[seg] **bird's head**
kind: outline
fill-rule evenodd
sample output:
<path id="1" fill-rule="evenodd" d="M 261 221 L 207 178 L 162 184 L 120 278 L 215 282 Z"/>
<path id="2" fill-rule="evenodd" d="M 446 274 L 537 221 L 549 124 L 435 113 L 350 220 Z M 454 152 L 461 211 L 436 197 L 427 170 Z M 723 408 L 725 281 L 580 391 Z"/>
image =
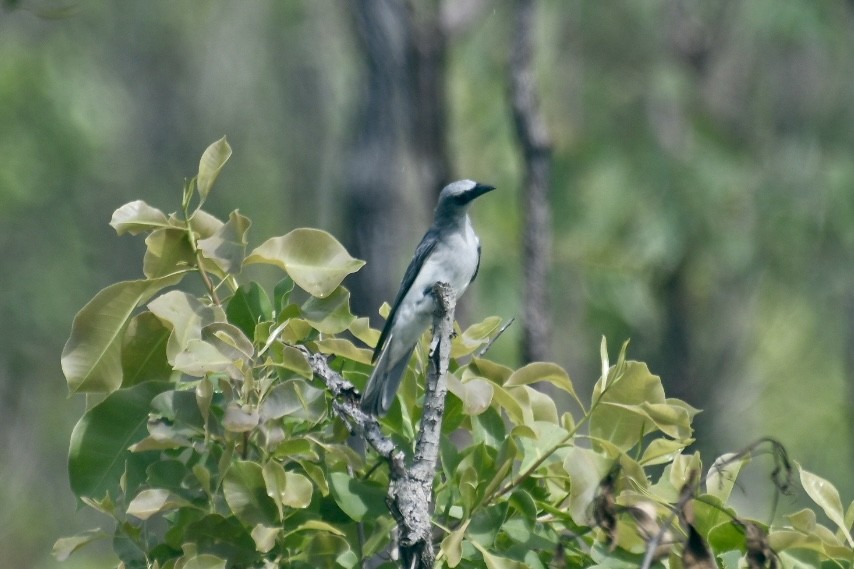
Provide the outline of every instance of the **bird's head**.
<path id="1" fill-rule="evenodd" d="M 451 183 L 444 187 L 440 193 L 435 215 L 437 220 L 444 217 L 454 217 L 465 213 L 470 203 L 476 198 L 486 193 L 495 189 L 495 187 L 490 185 L 481 184 L 471 180 L 460 180 Z"/>

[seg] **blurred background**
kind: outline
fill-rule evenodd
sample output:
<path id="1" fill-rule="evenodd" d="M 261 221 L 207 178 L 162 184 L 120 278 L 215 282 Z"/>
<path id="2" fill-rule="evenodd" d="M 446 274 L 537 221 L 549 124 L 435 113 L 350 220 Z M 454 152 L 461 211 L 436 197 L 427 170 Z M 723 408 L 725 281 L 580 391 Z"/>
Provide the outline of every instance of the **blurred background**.
<path id="1" fill-rule="evenodd" d="M 492 315 L 518 318 L 489 355 L 514 367 L 531 354 L 526 338 L 523 238 L 529 182 L 514 119 L 511 52 L 521 45 L 514 1 L 290 0 L 286 2 L 94 2 L 83 0 L 0 0 L 0 352 L 0 548 L 6 567 L 109 567 L 113 564 L 106 547 L 58 564 L 49 554 L 54 540 L 107 522 L 77 508 L 68 486 L 65 462 L 70 431 L 86 405 L 82 396 L 69 398 L 58 360 L 75 312 L 100 289 L 117 280 L 141 277 L 142 238 L 116 237 L 108 223 L 114 209 L 135 198 L 170 212 L 179 208 L 182 180 L 195 174 L 205 146 L 226 134 L 235 151 L 206 206 L 221 217 L 236 207 L 253 220 L 250 247 L 302 225 L 326 228 L 369 264 L 349 285 L 357 314 L 375 317 L 380 302 L 391 299 L 407 262 L 428 223 L 440 184 L 464 176 L 500 187 L 472 209 L 484 250 L 480 277 L 462 303 L 462 326 Z M 704 410 L 695 423 L 706 463 L 765 434 L 779 438 L 798 462 L 836 483 L 846 506 L 854 496 L 854 383 L 854 288 L 854 3 L 837 0 L 651 0 L 640 2 L 540 0 L 529 32 L 541 124 L 546 128 L 550 216 L 545 219 L 547 341 L 534 343 L 534 352 L 564 365 L 583 394 L 598 377 L 600 337 L 607 336 L 612 355 L 628 337 L 630 358 L 646 361 L 674 395 Z"/>

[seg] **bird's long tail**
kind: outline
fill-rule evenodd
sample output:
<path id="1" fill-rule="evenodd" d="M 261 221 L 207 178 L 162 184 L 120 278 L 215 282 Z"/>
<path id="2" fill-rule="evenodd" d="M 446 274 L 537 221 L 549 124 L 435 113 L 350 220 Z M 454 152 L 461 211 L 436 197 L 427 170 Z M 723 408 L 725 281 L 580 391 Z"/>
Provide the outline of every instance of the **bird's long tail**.
<path id="1" fill-rule="evenodd" d="M 414 346 L 405 352 L 404 357 L 400 358 L 395 361 L 390 361 L 388 357 L 390 351 L 388 343 L 380 356 L 363 394 L 361 402 L 361 407 L 363 411 L 377 417 L 385 415 L 391 406 L 401 382 L 408 363 L 414 350 Z"/>

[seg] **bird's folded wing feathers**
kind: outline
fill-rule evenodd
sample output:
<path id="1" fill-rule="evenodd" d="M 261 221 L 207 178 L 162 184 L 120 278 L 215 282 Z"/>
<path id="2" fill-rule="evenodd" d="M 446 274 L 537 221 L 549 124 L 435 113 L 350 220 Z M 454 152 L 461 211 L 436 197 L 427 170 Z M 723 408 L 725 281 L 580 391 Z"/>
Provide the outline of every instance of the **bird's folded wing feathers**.
<path id="1" fill-rule="evenodd" d="M 432 226 L 424 236 L 416 249 L 414 256 L 406 270 L 398 292 L 393 303 L 387 319 L 375 348 L 372 358 L 372 362 L 376 360 L 381 352 L 387 341 L 393 325 L 397 311 L 403 298 L 405 297 L 411 287 L 426 259 L 434 249 L 438 241 L 437 231 Z"/>

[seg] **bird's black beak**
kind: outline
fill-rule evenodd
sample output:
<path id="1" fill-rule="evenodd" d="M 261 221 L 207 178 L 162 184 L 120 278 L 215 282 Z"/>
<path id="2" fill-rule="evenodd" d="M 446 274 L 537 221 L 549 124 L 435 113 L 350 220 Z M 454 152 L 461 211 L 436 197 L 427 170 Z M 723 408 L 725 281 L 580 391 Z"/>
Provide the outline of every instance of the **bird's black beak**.
<path id="1" fill-rule="evenodd" d="M 482 195 L 495 189 L 494 186 L 484 184 L 476 183 L 475 187 L 470 191 L 471 195 L 471 199 L 474 199 Z"/>

